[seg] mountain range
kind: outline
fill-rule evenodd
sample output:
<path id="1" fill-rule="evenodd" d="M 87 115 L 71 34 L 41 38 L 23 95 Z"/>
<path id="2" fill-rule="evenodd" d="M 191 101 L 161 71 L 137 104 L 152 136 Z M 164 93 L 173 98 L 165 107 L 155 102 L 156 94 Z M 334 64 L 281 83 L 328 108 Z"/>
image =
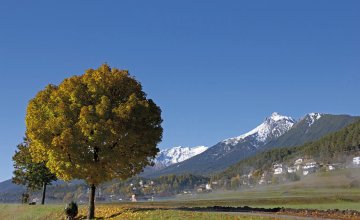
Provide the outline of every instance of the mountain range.
<path id="1" fill-rule="evenodd" d="M 237 137 L 229 138 L 219 142 L 205 151 L 188 159 L 178 163 L 172 164 L 164 168 L 151 173 L 144 173 L 143 176 L 152 177 L 170 174 L 191 173 L 204 175 L 221 171 L 243 159 L 265 150 L 275 148 L 297 146 L 316 140 L 328 134 L 339 130 L 356 121 L 360 117 L 345 115 L 336 115 L 316 113 L 309 113 L 297 121 L 290 117 L 281 115 L 278 113 L 274 112 L 259 125 L 250 131 Z"/>

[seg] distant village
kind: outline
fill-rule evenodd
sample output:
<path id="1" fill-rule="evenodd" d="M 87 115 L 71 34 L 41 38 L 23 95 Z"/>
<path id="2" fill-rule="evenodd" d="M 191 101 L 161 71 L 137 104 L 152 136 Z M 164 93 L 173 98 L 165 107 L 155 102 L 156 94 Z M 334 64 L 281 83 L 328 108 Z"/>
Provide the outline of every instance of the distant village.
<path id="1" fill-rule="evenodd" d="M 329 172 L 334 171 L 339 169 L 352 168 L 360 168 L 360 156 L 350 158 L 352 159 L 345 163 L 328 163 L 326 164 L 318 162 L 314 159 L 298 158 L 290 164 L 286 163 L 276 163 L 272 165 L 271 169 L 262 171 L 263 172 L 256 171 L 252 171 L 247 174 L 241 176 L 233 177 L 230 184 L 230 188 L 253 187 L 256 185 L 260 185 L 275 184 L 283 182 L 294 181 L 299 180 L 300 178 L 319 171 Z M 215 188 L 214 186 L 222 185 L 226 185 L 226 183 L 219 183 L 217 180 L 210 185 L 210 188 Z M 236 185 L 232 187 L 231 185 Z M 231 183 L 235 182 L 235 184 Z"/>
<path id="2" fill-rule="evenodd" d="M 319 171 L 322 169 L 328 172 L 333 171 L 337 169 L 349 168 L 353 168 L 360 167 L 360 157 L 352 157 L 352 162 L 347 164 L 345 163 L 331 163 L 327 164 L 319 163 L 313 159 L 307 159 L 299 158 L 294 161 L 294 163 L 289 166 L 279 163 L 273 165 L 273 167 L 272 171 L 273 175 L 280 175 L 286 173 L 299 173 L 303 176 Z M 266 174 L 265 176 L 264 174 L 259 182 L 259 184 L 263 184 L 266 182 L 265 179 Z"/>

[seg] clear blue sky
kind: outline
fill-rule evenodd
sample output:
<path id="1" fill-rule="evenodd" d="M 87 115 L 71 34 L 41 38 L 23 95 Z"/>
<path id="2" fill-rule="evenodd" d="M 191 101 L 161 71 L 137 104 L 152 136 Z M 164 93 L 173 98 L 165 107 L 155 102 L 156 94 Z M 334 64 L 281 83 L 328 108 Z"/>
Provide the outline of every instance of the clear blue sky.
<path id="1" fill-rule="evenodd" d="M 298 118 L 309 112 L 360 115 L 359 89 L 360 75 L 360 1 L 266 1 L 196 1 L 192 0 L 170 1 L 47 1 L 1 1 L 0 12 L 0 80 L 0 182 L 12 176 L 12 157 L 17 143 L 21 142 L 25 129 L 24 120 L 27 102 L 49 83 L 57 84 L 67 77 L 83 73 L 85 69 L 94 68 L 105 62 L 115 67 L 129 70 L 143 85 L 146 92 L 163 110 L 164 141 L 158 145 L 162 148 L 180 145 L 188 146 L 203 145 L 211 146 L 222 139 L 239 135 L 251 129 L 274 111 Z"/>

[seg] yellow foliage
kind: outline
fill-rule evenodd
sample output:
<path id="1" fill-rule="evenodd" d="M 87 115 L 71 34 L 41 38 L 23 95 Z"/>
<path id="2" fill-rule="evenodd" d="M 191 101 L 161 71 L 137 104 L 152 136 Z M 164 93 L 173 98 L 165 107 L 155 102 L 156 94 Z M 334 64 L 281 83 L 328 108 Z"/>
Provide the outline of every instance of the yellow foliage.
<path id="1" fill-rule="evenodd" d="M 90 184 L 97 184 L 116 178 L 127 178 L 139 172 L 150 163 L 149 159 L 154 158 L 158 152 L 157 143 L 161 141 L 162 136 L 161 117 L 161 110 L 151 99 L 147 99 L 145 94 L 142 90 L 141 84 L 129 75 L 127 71 L 108 67 L 105 63 L 96 70 L 90 69 L 80 76 L 74 76 L 66 79 L 58 86 L 50 85 L 36 95 L 28 104 L 26 119 L 26 133 L 30 140 L 30 150 L 35 161 L 47 161 L 47 165 L 51 171 L 63 180 L 78 179 L 84 179 Z"/>

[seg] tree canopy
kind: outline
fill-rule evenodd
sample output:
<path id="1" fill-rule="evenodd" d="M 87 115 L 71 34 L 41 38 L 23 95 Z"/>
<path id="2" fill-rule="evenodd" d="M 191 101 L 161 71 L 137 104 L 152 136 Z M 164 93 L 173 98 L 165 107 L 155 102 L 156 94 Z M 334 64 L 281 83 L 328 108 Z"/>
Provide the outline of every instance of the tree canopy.
<path id="1" fill-rule="evenodd" d="M 161 115 L 161 109 L 150 99 L 146 99 L 146 95 L 142 90 L 140 83 L 130 76 L 126 70 L 111 69 L 108 65 L 104 64 L 98 70 L 88 69 L 84 75 L 76 76 L 66 79 L 58 86 L 50 85 L 38 93 L 35 98 L 30 101 L 27 110 L 26 120 L 27 134 L 31 141 L 30 149 L 33 156 L 37 161 L 47 160 L 47 166 L 62 179 L 67 180 L 76 178 L 85 180 L 96 185 L 102 182 L 118 177 L 127 178 L 141 171 L 143 167 L 150 164 L 150 159 L 155 157 L 158 152 L 156 145 L 162 138 Z"/>
<path id="2" fill-rule="evenodd" d="M 30 150 L 34 159 L 38 161 L 47 161 L 46 166 L 62 180 L 83 179 L 94 187 L 102 182 L 116 178 L 125 179 L 141 172 L 144 167 L 151 164 L 151 160 L 158 154 L 157 144 L 162 140 L 162 125 L 161 110 L 151 99 L 147 99 L 146 95 L 142 90 L 141 84 L 125 70 L 111 68 L 105 63 L 97 69 L 89 69 L 83 75 L 70 77 L 66 79 L 58 85 L 49 85 L 37 94 L 28 104 L 26 119 L 26 133 L 31 141 Z"/>

